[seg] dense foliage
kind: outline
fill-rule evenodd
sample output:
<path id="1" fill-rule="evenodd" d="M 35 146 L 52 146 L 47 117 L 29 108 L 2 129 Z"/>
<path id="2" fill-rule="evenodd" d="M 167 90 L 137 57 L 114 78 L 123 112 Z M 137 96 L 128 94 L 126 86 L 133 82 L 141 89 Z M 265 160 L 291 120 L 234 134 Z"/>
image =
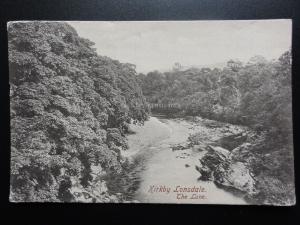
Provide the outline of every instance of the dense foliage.
<path id="1" fill-rule="evenodd" d="M 127 147 L 125 135 L 128 123 L 132 121 L 142 123 L 147 119 L 148 107 L 137 82 L 135 69 L 133 65 L 120 63 L 107 57 L 97 55 L 92 42 L 79 36 L 71 26 L 65 23 L 53 22 L 18 22 L 9 24 L 8 29 L 11 102 L 11 193 L 10 200 L 15 201 L 74 201 L 76 192 L 78 197 L 84 189 L 84 197 L 96 201 L 102 201 L 105 196 L 105 185 L 102 178 L 106 173 L 116 174 L 122 172 L 122 161 L 120 152 Z"/>
<path id="2" fill-rule="evenodd" d="M 196 68 L 192 68 L 182 71 L 178 70 L 162 73 L 155 71 L 148 73 L 147 75 L 139 74 L 139 79 L 145 96 L 150 103 L 169 104 L 175 104 L 180 105 L 181 112 L 186 115 L 198 115 L 209 118 L 224 121 L 240 124 L 250 125 L 254 128 L 266 129 L 286 137 L 290 136 L 291 128 L 291 56 L 289 51 L 281 56 L 278 60 L 269 62 L 260 56 L 253 57 L 246 65 L 231 60 L 224 69 Z"/>
<path id="3" fill-rule="evenodd" d="M 245 124 L 264 123 L 260 125 L 267 127 L 274 116 L 278 118 L 283 116 L 287 120 L 291 119 L 290 110 L 284 110 L 288 113 L 283 113 L 280 109 L 291 109 L 291 90 L 290 86 L 291 72 L 291 59 L 290 52 L 286 52 L 281 56 L 279 60 L 269 62 L 262 57 L 258 56 L 252 58 L 246 65 L 242 65 L 239 61 L 230 60 L 227 67 L 223 69 L 216 68 L 212 69 L 208 68 L 190 68 L 186 70 L 175 70 L 163 73 L 156 71 L 151 72 L 146 75 L 139 73 L 140 82 L 145 96 L 150 103 L 171 104 L 179 104 L 184 115 L 200 115 L 204 117 L 225 121 Z"/>
<path id="4" fill-rule="evenodd" d="M 258 185 L 260 185 L 262 200 L 266 196 L 273 196 L 273 202 L 279 201 L 290 198 L 293 202 L 294 180 L 293 172 L 292 127 L 291 74 L 291 52 L 287 51 L 280 56 L 278 60 L 268 61 L 259 55 L 252 58 L 244 66 L 241 62 L 230 60 L 225 68 L 221 69 L 200 68 L 192 68 L 185 70 L 176 69 L 172 71 L 163 73 L 156 71 L 151 72 L 146 75 L 140 74 L 139 79 L 145 96 L 150 103 L 156 103 L 165 105 L 174 104 L 179 105 L 181 115 L 195 115 L 216 120 L 249 126 L 258 132 L 262 132 L 266 137 L 262 141 L 254 140 L 251 149 L 248 149 L 249 154 L 239 158 L 241 160 L 254 159 L 249 164 L 258 180 Z"/>
<path id="5" fill-rule="evenodd" d="M 182 115 L 202 116 L 211 119 L 249 126 L 259 135 L 249 138 L 247 147 L 239 147 L 234 159 L 239 162 L 245 162 L 255 177 L 257 187 L 260 191 L 256 197 L 263 202 L 279 203 L 288 201 L 293 202 L 294 188 L 292 140 L 291 69 L 291 54 L 288 50 L 278 60 L 268 61 L 260 56 L 255 56 L 246 64 L 231 60 L 224 69 L 196 68 L 182 69 L 179 63 L 172 71 L 162 73 L 158 71 L 137 75 L 134 65 L 120 62 L 97 54 L 92 42 L 79 36 L 69 24 L 57 22 L 17 22 L 8 25 L 11 113 L 11 201 L 84 201 L 101 202 L 118 200 L 115 189 L 119 189 L 120 177 L 124 176 L 128 166 L 126 160 L 122 158 L 121 152 L 127 148 L 126 134 L 129 122 L 142 123 L 148 118 L 148 103 L 177 106 L 177 112 Z M 111 179 L 117 187 L 111 185 Z"/>

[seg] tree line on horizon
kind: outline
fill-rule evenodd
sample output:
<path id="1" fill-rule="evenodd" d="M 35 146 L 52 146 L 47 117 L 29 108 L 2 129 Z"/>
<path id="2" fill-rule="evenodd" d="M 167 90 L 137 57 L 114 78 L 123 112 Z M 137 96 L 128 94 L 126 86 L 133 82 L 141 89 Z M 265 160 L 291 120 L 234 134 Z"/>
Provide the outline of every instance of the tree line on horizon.
<path id="1" fill-rule="evenodd" d="M 146 74 L 138 74 L 139 82 L 147 101 L 152 104 L 173 104 L 181 106 L 182 110 L 181 115 L 201 116 L 212 119 L 238 124 L 247 125 L 259 129 L 269 129 L 273 126 L 281 129 L 283 125 L 288 132 L 291 122 L 291 52 L 287 51 L 276 60 L 269 61 L 261 56 L 254 56 L 245 65 L 237 60 L 229 60 L 226 67 L 222 69 L 218 68 L 198 68 L 192 67 L 184 70 L 174 67 L 172 71 L 165 72 L 153 71 Z M 277 121 L 277 126 L 273 123 Z"/>

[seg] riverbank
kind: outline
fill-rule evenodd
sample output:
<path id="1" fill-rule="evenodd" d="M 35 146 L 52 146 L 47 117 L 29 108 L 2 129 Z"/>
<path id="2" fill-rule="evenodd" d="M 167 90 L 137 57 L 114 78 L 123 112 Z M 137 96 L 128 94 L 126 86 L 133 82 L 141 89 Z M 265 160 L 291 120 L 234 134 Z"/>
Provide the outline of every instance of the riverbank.
<path id="1" fill-rule="evenodd" d="M 250 204 L 290 205 L 295 204 L 293 172 L 287 165 L 293 165 L 290 146 L 277 144 L 276 140 L 271 140 L 267 131 L 262 132 L 258 132 L 243 126 L 239 126 L 198 118 L 193 118 L 195 122 L 201 129 L 189 137 L 187 147 L 192 147 L 205 154 L 199 160 L 199 164 L 196 168 L 201 175 L 200 179 L 203 181 L 212 181 L 220 188 L 239 195 Z M 184 149 L 186 146 L 177 146 L 176 149 Z"/>
<path id="2" fill-rule="evenodd" d="M 138 181 L 134 185 L 135 192 L 131 195 L 132 199 L 145 203 L 178 203 L 201 204 L 247 204 L 241 197 L 217 187 L 213 181 L 202 181 L 199 179 L 200 175 L 196 169 L 199 164 L 199 160 L 205 155 L 205 152 L 198 149 L 199 146 L 193 145 L 189 145 L 192 141 L 188 138 L 200 132 L 205 140 L 205 144 L 210 144 L 227 133 L 235 133 L 244 129 L 236 126 L 226 127 L 217 131 L 213 128 L 207 128 L 202 122 L 207 121 L 200 118 L 172 119 L 151 117 L 145 124 L 145 126 L 130 126 L 135 134 L 128 136 L 129 144 L 129 149 L 122 154 L 131 160 L 135 165 L 134 169 L 130 171 L 133 180 Z M 189 191 L 178 192 L 178 190 L 202 190 L 201 192 Z M 170 191 L 153 191 L 154 189 L 159 190 L 163 188 Z M 179 146 L 184 146 L 179 150 L 175 150 Z"/>
<path id="3" fill-rule="evenodd" d="M 234 125 L 196 117 L 176 118 L 152 117 L 142 126 L 131 125 L 134 134 L 128 136 L 129 148 L 123 155 L 130 163 L 131 167 L 126 176 L 129 193 L 127 199 L 140 202 L 157 203 L 225 204 L 263 204 L 290 205 L 294 203 L 293 194 L 293 187 L 288 181 L 285 185 L 278 174 L 272 173 L 272 168 L 277 173 L 278 167 L 275 162 L 278 158 L 276 151 L 269 152 L 262 148 L 267 141 L 265 132 L 256 132 L 244 126 Z M 205 190 L 200 193 L 176 193 L 177 187 L 184 187 L 188 189 L 196 187 Z M 287 180 L 293 175 L 285 175 Z M 152 191 L 163 189 L 170 191 Z M 129 183 L 134 180 L 133 184 Z"/>

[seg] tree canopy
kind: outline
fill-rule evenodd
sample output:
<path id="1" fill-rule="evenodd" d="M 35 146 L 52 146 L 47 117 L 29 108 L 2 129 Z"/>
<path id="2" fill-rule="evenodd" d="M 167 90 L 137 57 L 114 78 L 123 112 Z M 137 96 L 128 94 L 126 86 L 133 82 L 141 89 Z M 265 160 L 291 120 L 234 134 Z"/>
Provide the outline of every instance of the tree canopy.
<path id="1" fill-rule="evenodd" d="M 112 59 L 97 54 L 92 42 L 78 36 L 77 32 L 68 23 L 54 22 L 17 22 L 8 25 L 11 113 L 11 201 L 72 201 L 74 197 L 69 188 L 76 183 L 83 188 L 100 184 L 94 176 L 93 165 L 102 168 L 102 173 L 108 172 L 119 173 L 122 169 L 122 164 L 120 158 L 120 149 L 126 149 L 127 145 L 124 134 L 128 123 L 132 121 L 142 123 L 147 119 L 149 109 L 143 96 L 137 80 L 135 68 L 129 64 L 124 64 Z"/>

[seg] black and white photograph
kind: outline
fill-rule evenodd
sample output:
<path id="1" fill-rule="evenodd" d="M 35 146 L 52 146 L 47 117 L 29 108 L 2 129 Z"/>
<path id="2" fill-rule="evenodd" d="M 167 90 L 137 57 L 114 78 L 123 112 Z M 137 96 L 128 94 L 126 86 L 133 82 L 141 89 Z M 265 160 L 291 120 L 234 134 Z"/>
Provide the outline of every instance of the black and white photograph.
<path id="1" fill-rule="evenodd" d="M 11 21 L 7 23 L 9 64 L 11 149 L 10 154 L 10 185 L 9 202 L 131 203 L 258 205 L 292 206 L 296 203 L 295 191 L 292 104 L 292 19 L 269 19 L 264 20 L 122 21 Z"/>

